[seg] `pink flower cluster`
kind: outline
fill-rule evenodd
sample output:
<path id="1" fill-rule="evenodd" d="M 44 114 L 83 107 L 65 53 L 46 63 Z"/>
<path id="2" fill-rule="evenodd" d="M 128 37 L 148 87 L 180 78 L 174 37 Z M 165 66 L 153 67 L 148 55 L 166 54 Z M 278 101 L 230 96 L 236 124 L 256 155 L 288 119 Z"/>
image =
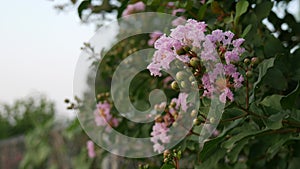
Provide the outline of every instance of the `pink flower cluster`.
<path id="1" fill-rule="evenodd" d="M 159 76 L 163 75 L 159 72 L 163 69 L 167 69 L 166 70 L 170 68 L 170 63 L 177 58 L 181 61 L 185 63 L 189 62 L 189 57 L 186 55 L 179 55 L 175 52 L 180 49 L 184 46 L 186 45 L 191 46 L 199 46 L 200 48 L 200 42 L 204 40 L 205 36 L 204 33 L 206 25 L 204 22 L 198 22 L 194 20 L 190 19 L 189 19 L 186 24 L 187 25 L 180 25 L 176 27 L 177 28 L 171 30 L 171 33 L 169 37 L 165 36 L 167 35 L 162 35 L 160 38 L 155 41 L 154 46 L 157 50 L 154 54 L 152 61 L 147 67 L 150 71 L 152 76 Z"/>
<path id="2" fill-rule="evenodd" d="M 144 3 L 140 1 L 141 2 L 139 2 L 132 4 L 128 5 L 124 11 L 123 10 L 122 16 L 126 16 L 137 12 L 144 11 L 145 9 L 145 5 Z"/>
<path id="3" fill-rule="evenodd" d="M 118 119 L 112 116 L 110 112 L 111 110 L 111 105 L 106 101 L 102 102 L 99 102 L 96 107 L 97 107 L 95 111 L 94 110 L 94 114 L 96 126 L 105 126 L 108 131 L 109 129 L 109 127 L 107 127 L 107 123 L 108 124 L 113 127 L 117 127 L 119 123 Z"/>
<path id="4" fill-rule="evenodd" d="M 163 144 L 169 143 L 170 141 L 170 136 L 167 135 L 168 131 L 169 133 L 169 129 L 166 124 L 167 123 L 160 122 L 156 122 L 152 129 L 153 131 L 151 133 L 151 142 L 153 142 L 154 143 L 153 148 L 155 152 L 162 153 L 165 148 Z"/>
<path id="5" fill-rule="evenodd" d="M 234 88 L 236 89 L 241 87 L 244 80 L 243 76 L 238 72 L 236 66 L 232 64 L 240 60 L 240 54 L 244 53 L 245 49 L 240 46 L 245 40 L 241 38 L 233 40 L 234 34 L 229 31 L 224 32 L 221 30 L 214 30 L 211 34 L 206 36 L 214 48 L 218 52 L 220 56 L 225 58 L 225 63 L 219 63 L 215 64 L 213 71 L 205 73 L 202 78 L 202 82 L 205 90 L 203 95 L 209 97 L 215 92 L 220 92 L 219 98 L 221 102 L 225 103 L 227 99 L 233 101 L 234 99 L 233 94 L 230 88 Z M 218 75 L 222 75 L 222 71 L 226 78 L 218 78 Z M 203 57 L 207 49 L 202 51 Z M 213 60 L 218 59 L 211 57 L 206 57 Z"/>
<path id="6" fill-rule="evenodd" d="M 168 136 L 169 129 L 168 127 L 172 125 L 178 118 L 178 113 L 180 110 L 187 111 L 188 107 L 187 100 L 188 94 L 186 93 L 180 93 L 177 98 L 173 98 L 170 102 L 173 103 L 173 108 L 172 106 L 165 110 L 166 114 L 163 116 L 161 121 L 157 122 L 155 122 L 155 124 L 152 129 L 151 136 L 151 142 L 153 142 L 153 147 L 154 151 L 160 153 L 165 149 L 164 144 L 169 143 L 170 143 L 171 136 Z M 166 107 L 166 102 L 162 102 L 161 104 L 155 106 L 160 110 Z"/>
<path id="7" fill-rule="evenodd" d="M 224 32 L 221 30 L 215 30 L 210 34 L 205 35 L 206 29 L 206 24 L 192 19 L 188 19 L 185 25 L 178 25 L 175 29 L 171 29 L 171 33 L 170 36 L 163 35 L 155 41 L 154 46 L 156 50 L 152 59 L 152 62 L 147 66 L 152 76 L 161 76 L 161 69 L 170 70 L 170 63 L 177 59 L 188 65 L 191 57 L 199 57 L 203 65 L 211 67 L 207 71 L 202 73 L 202 83 L 204 90 L 203 96 L 211 97 L 214 92 L 220 94 L 219 98 L 221 102 L 225 103 L 227 99 L 233 101 L 233 96 L 232 89 L 240 88 L 244 80 L 242 75 L 238 72 L 234 63 L 240 60 L 240 55 L 246 50 L 241 45 L 245 40 L 241 38 L 233 40 L 234 34 L 229 31 Z M 195 56 L 188 52 L 181 54 L 177 51 L 183 49 L 183 47 L 187 47 L 198 56 Z M 221 78 L 223 74 L 225 77 Z"/>

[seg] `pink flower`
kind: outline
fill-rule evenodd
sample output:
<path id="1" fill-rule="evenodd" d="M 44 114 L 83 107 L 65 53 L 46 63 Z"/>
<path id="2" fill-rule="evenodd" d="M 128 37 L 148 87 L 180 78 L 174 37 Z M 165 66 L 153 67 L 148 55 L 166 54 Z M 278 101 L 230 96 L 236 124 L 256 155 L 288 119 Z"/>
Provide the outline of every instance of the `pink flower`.
<path id="1" fill-rule="evenodd" d="M 233 95 L 233 94 L 229 88 L 225 88 L 223 92 L 219 97 L 219 98 L 222 103 L 226 103 L 226 98 L 227 98 L 231 101 L 233 101 L 234 100 Z"/>
<path id="2" fill-rule="evenodd" d="M 94 158 L 96 155 L 94 148 L 94 144 L 93 141 L 89 140 L 89 142 L 88 140 L 86 144 L 87 146 L 88 154 L 89 158 Z"/>
<path id="3" fill-rule="evenodd" d="M 187 20 L 186 19 L 185 17 L 181 16 L 179 17 L 178 17 L 171 22 L 172 24 L 172 26 L 176 26 L 185 24 Z"/>
<path id="4" fill-rule="evenodd" d="M 94 114 L 96 126 L 105 126 L 108 132 L 109 130 L 108 124 L 109 125 L 113 127 L 117 127 L 119 123 L 117 118 L 115 118 L 111 115 L 110 110 L 111 112 L 111 107 L 109 103 L 106 101 L 102 102 L 100 102 L 96 105 L 97 109 L 94 112 Z"/>
<path id="5" fill-rule="evenodd" d="M 172 15 L 175 16 L 176 16 L 176 15 L 179 11 L 181 13 L 185 12 L 185 9 L 179 8 L 180 9 L 176 9 L 172 11 Z"/>
<path id="6" fill-rule="evenodd" d="M 159 31 L 156 31 L 150 34 L 150 39 L 148 40 L 148 44 L 149 46 L 153 46 L 154 42 L 162 35 L 163 35 L 163 33 Z"/>
<path id="7" fill-rule="evenodd" d="M 184 111 L 186 112 L 188 108 L 187 101 L 188 94 L 186 93 L 180 93 L 178 96 L 178 98 L 174 98 L 173 97 L 172 102 L 175 102 L 176 103 L 176 107 L 175 107 L 178 111 L 180 107 L 183 111 Z"/>
<path id="8" fill-rule="evenodd" d="M 164 144 L 169 143 L 170 141 L 170 136 L 167 135 L 168 131 L 169 133 L 169 128 L 167 128 L 166 123 L 155 123 L 155 124 L 152 128 L 151 136 L 153 136 L 149 139 L 154 143 L 153 148 L 155 152 L 161 153 L 164 149 L 163 143 Z"/>
<path id="9" fill-rule="evenodd" d="M 126 16 L 137 12 L 144 11 L 145 9 L 145 5 L 144 3 L 140 1 L 141 2 L 136 2 L 138 3 L 128 5 L 127 8 L 123 11 L 122 16 Z"/>

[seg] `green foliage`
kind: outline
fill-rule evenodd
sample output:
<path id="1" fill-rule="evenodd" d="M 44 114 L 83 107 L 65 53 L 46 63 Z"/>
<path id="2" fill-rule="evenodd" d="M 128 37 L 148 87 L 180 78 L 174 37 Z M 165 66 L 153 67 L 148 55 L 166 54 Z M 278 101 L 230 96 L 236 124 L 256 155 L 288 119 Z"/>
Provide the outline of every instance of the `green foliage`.
<path id="1" fill-rule="evenodd" d="M 199 144 L 198 136 L 191 134 L 178 144 L 183 152 L 180 168 L 214 168 L 218 169 L 231 168 L 281 168 L 294 169 L 299 168 L 300 130 L 300 81 L 300 25 L 288 11 L 286 6 L 279 4 L 286 4 L 290 1 L 252 0 L 228 1 L 210 0 L 203 4 L 199 1 L 172 1 L 144 0 L 146 11 L 172 13 L 173 8 L 166 7 L 168 2 L 174 2 L 174 8 L 182 8 L 186 9 L 180 16 L 206 21 L 209 31 L 216 29 L 229 30 L 235 33 L 236 37 L 245 39 L 245 53 L 237 64 L 242 67 L 239 71 L 245 75 L 245 82 L 243 87 L 235 92 L 235 102 L 226 105 L 223 116 L 217 129 L 220 133 Z M 120 42 L 109 51 L 101 51 L 107 52 L 106 57 L 98 68 L 96 82 L 97 86 L 96 93 L 108 92 L 112 75 L 119 63 L 134 51 L 147 48 L 148 35 L 139 35 Z M 143 71 L 135 77 L 130 88 L 130 99 L 135 107 L 142 110 L 149 106 L 147 99 L 150 91 L 156 88 L 163 89 L 169 98 L 175 96 L 179 93 L 164 86 L 162 78 L 149 78 L 149 72 Z M 111 14 L 114 10 L 118 19 L 129 3 L 134 3 L 139 1 L 119 0 L 116 7 L 112 1 L 103 1 L 102 5 L 109 3 L 108 7 L 95 9 L 94 0 L 80 2 L 78 9 L 79 16 L 84 22 L 98 14 Z M 127 120 L 122 120 L 119 126 L 116 130 L 129 136 L 140 137 L 148 137 L 151 130 L 152 124 L 134 124 Z M 162 168 L 166 169 L 177 168 L 173 165 L 168 163 L 162 164 L 162 156 L 145 159 L 139 159 L 135 161 L 149 164 L 150 168 Z M 202 116 L 197 118 L 204 121 L 211 103 L 207 100 L 202 98 L 200 112 Z M 96 168 L 100 165 L 102 158 L 96 163 L 87 162 L 81 154 L 78 158 L 79 166 L 85 167 Z M 69 139 L 73 132 L 80 132 L 79 125 L 76 121 L 69 128 Z M 283 17 L 279 17 L 272 9 L 274 7 L 282 8 L 285 13 Z M 192 131 L 198 133 L 202 130 L 201 126 L 195 126 Z M 268 26 L 263 23 L 264 18 L 269 21 Z M 253 58 L 257 58 L 256 63 L 249 62 Z M 283 29 L 283 24 L 289 25 L 287 29 Z M 273 26 L 275 30 L 270 30 L 266 27 Z M 243 59 L 248 59 L 249 63 L 244 63 Z M 113 108 L 113 114 L 117 116 L 115 108 Z M 99 60 L 94 60 L 95 66 Z M 247 76 L 250 70 L 252 76 Z M 125 75 L 119 78 L 126 79 Z M 126 161 L 134 161 L 127 158 Z M 44 154 L 48 153 L 46 148 Z M 119 97 L 122 98 L 122 92 Z M 87 166 L 81 163 L 89 164 Z"/>
<path id="2" fill-rule="evenodd" d="M 54 106 L 54 102 L 50 101 L 43 96 L 36 97 L 30 97 L 22 99 L 15 101 L 12 105 L 8 104 L 0 104 L 0 139 L 2 139 L 26 133 L 31 131 L 38 126 L 47 122 L 48 120 L 53 118 L 55 111 Z"/>

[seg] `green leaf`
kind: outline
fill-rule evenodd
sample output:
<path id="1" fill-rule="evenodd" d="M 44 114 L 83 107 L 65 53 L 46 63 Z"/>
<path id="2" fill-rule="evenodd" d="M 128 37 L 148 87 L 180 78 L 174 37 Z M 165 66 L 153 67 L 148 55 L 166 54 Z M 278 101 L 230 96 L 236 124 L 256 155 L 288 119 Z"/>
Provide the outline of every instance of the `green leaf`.
<path id="1" fill-rule="evenodd" d="M 175 166 L 174 166 L 170 164 L 165 164 L 160 168 L 163 169 L 175 169 Z"/>
<path id="2" fill-rule="evenodd" d="M 274 130 L 279 129 L 282 127 L 282 120 L 285 115 L 286 114 L 281 113 L 277 113 L 277 114 L 272 115 L 266 119 L 263 119 L 264 122 L 267 128 L 270 129 Z"/>
<path id="3" fill-rule="evenodd" d="M 290 93 L 286 96 L 282 98 L 281 102 L 283 109 L 290 109 L 294 108 L 294 106 L 296 103 L 297 98 L 299 97 L 300 91 L 300 82 L 298 82 L 298 84 L 296 88 Z"/>
<path id="4" fill-rule="evenodd" d="M 235 163 L 237 160 L 240 153 L 244 147 L 244 146 L 248 144 L 249 140 L 250 139 L 243 139 L 242 141 L 238 142 L 236 146 L 228 153 L 228 159 L 233 163 Z"/>
<path id="5" fill-rule="evenodd" d="M 226 154 L 226 150 L 222 149 L 218 149 L 217 151 L 206 160 L 202 161 L 204 162 L 198 166 L 195 166 L 195 169 L 212 169 L 217 167 L 219 161 L 223 158 L 224 158 L 225 154 Z M 200 160 L 202 160 L 201 158 Z"/>
<path id="6" fill-rule="evenodd" d="M 273 6 L 273 2 L 269 1 L 264 1 L 261 3 L 256 5 L 256 6 L 254 10 L 256 14 L 259 21 L 267 17 L 269 14 Z"/>
<path id="7" fill-rule="evenodd" d="M 199 20 L 202 20 L 204 17 L 207 7 L 206 3 L 205 5 L 202 5 L 199 10 L 198 14 Z"/>
<path id="8" fill-rule="evenodd" d="M 292 158 L 289 162 L 288 169 L 299 169 L 300 167 L 300 158 L 299 157 L 296 157 Z"/>
<path id="9" fill-rule="evenodd" d="M 249 24 L 244 30 L 241 36 L 243 38 L 246 36 L 251 29 L 252 28 L 252 24 Z"/>
<path id="10" fill-rule="evenodd" d="M 236 5 L 236 13 L 235 17 L 234 22 L 237 26 L 238 22 L 238 21 L 241 15 L 242 15 L 246 12 L 249 5 L 248 1 L 244 0 L 240 0 L 242 1 L 238 1 L 238 3 Z"/>
<path id="11" fill-rule="evenodd" d="M 201 160 L 205 160 L 210 156 L 217 150 L 219 149 L 219 146 L 218 145 L 224 140 L 225 136 L 221 136 L 223 137 L 218 137 L 214 139 L 208 141 L 204 143 L 203 149 L 201 151 L 199 155 L 199 157 Z"/>
<path id="12" fill-rule="evenodd" d="M 232 132 L 238 133 L 237 134 L 233 136 L 224 142 L 222 143 L 222 147 L 226 149 L 233 149 L 236 143 L 240 141 L 245 138 L 250 137 L 252 136 L 266 131 L 268 129 L 259 130 L 254 124 L 256 123 L 248 124 L 250 123 L 245 123 L 243 126 L 235 128 L 235 132 L 234 129 Z"/>
<path id="13" fill-rule="evenodd" d="M 271 68 L 266 74 L 264 79 L 264 83 L 270 86 L 275 89 L 280 90 L 285 90 L 288 86 L 287 80 L 286 79 L 281 70 L 280 70 L 276 68 Z"/>
<path id="14" fill-rule="evenodd" d="M 284 48 L 280 40 L 276 38 L 272 35 L 266 35 L 266 39 L 264 43 L 264 53 L 266 58 L 268 58 L 276 56 L 276 55 L 284 53 Z"/>
<path id="15" fill-rule="evenodd" d="M 281 103 L 280 102 L 283 96 L 281 95 L 273 94 L 275 95 L 268 96 L 263 99 L 264 100 L 259 103 L 262 105 L 268 107 L 272 107 L 274 109 L 279 110 L 277 111 L 282 111 Z"/>
<path id="16" fill-rule="evenodd" d="M 266 74 L 268 69 L 274 66 L 274 62 L 275 58 L 269 58 L 271 59 L 267 59 L 263 61 L 258 65 L 259 73 L 257 81 L 253 84 L 253 95 L 250 97 L 252 97 L 251 100 L 253 100 L 255 95 L 255 91 L 257 87 L 260 83 L 262 79 L 265 75 Z"/>
<path id="17" fill-rule="evenodd" d="M 267 159 L 272 159 L 279 151 L 286 142 L 287 141 L 291 138 L 290 137 L 285 135 L 283 135 L 281 136 L 280 134 L 280 138 L 275 140 L 277 141 L 273 143 L 267 150 Z"/>

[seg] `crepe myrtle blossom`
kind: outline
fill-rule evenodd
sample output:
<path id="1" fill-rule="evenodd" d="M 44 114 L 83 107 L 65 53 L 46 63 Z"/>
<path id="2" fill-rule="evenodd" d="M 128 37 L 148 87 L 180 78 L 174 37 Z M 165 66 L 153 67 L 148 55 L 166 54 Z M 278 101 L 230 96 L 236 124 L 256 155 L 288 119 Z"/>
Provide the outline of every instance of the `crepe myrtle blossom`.
<path id="1" fill-rule="evenodd" d="M 94 158 L 96 155 L 94 147 L 94 145 L 93 141 L 89 140 L 88 140 L 86 144 L 88 152 L 89 159 L 90 158 Z"/>
<path id="2" fill-rule="evenodd" d="M 162 153 L 165 148 L 164 144 L 170 143 L 171 136 L 168 135 L 169 129 L 169 128 L 178 118 L 178 112 L 183 111 L 187 111 L 188 107 L 187 100 L 188 94 L 186 93 L 179 93 L 178 98 L 174 98 L 171 100 L 171 104 L 166 109 L 166 102 L 163 102 L 159 104 L 155 105 L 155 109 L 161 112 L 164 108 L 165 110 L 165 115 L 161 116 L 160 115 L 155 119 L 155 123 L 153 127 L 152 128 L 151 137 L 150 139 L 153 144 L 153 148 L 155 152 Z"/>
<path id="3" fill-rule="evenodd" d="M 205 37 L 204 33 L 206 25 L 204 22 L 198 22 L 194 20 L 189 19 L 185 25 L 178 25 L 175 29 L 171 29 L 171 33 L 170 36 L 163 35 L 154 42 L 154 48 L 157 49 L 154 55 L 151 63 L 147 66 L 152 76 L 161 76 L 160 70 L 164 69 L 168 70 L 170 68 L 169 64 L 177 58 L 179 60 L 185 63 L 188 63 L 190 59 L 188 55 L 178 55 L 177 52 L 179 50 L 184 46 L 200 46 L 200 43 Z"/>
<path id="4" fill-rule="evenodd" d="M 137 12 L 144 11 L 145 9 L 145 4 L 143 2 L 139 1 L 139 2 L 132 4 L 128 5 L 124 11 L 123 10 L 122 16 L 126 16 Z"/>
<path id="5" fill-rule="evenodd" d="M 147 67 L 149 70 L 152 76 L 161 76 L 161 69 L 167 70 L 170 69 L 170 63 L 176 60 L 178 60 L 191 67 L 190 60 L 193 57 L 198 57 L 204 67 L 209 66 L 209 72 L 207 69 L 199 74 L 201 80 L 197 83 L 203 86 L 203 96 L 210 98 L 214 92 L 215 93 L 219 94 L 220 101 L 224 103 L 228 100 L 233 101 L 234 99 L 233 94 L 233 90 L 241 87 L 244 80 L 243 76 L 239 73 L 235 63 L 240 60 L 240 56 L 244 53 L 245 49 L 241 46 L 245 40 L 241 38 L 234 39 L 234 35 L 231 31 L 214 30 L 209 34 L 206 33 L 206 23 L 190 19 L 183 25 L 178 25 L 176 28 L 172 29 L 169 36 L 165 35 L 160 36 L 154 43 L 154 47 L 156 50 L 153 56 L 152 61 Z"/>
<path id="6" fill-rule="evenodd" d="M 159 122 L 155 122 L 155 123 L 152 129 L 151 135 L 152 137 L 150 139 L 152 143 L 153 141 L 153 148 L 155 152 L 162 153 L 164 150 L 165 149 L 164 144 L 169 143 L 170 141 L 170 136 L 167 135 L 169 131 L 169 129 L 166 124 L 167 123 Z"/>
<path id="7" fill-rule="evenodd" d="M 159 31 L 155 31 L 150 34 L 150 39 L 148 40 L 148 44 L 149 46 L 153 46 L 155 41 L 162 35 L 163 35 L 163 33 Z"/>
<path id="8" fill-rule="evenodd" d="M 171 22 L 172 26 L 184 25 L 182 24 L 186 23 L 186 21 L 187 21 L 185 17 L 181 16 L 179 17 L 178 17 Z"/>
<path id="9" fill-rule="evenodd" d="M 96 126 L 105 126 L 107 131 L 109 130 L 109 127 L 106 126 L 109 125 L 112 127 L 117 127 L 119 123 L 118 119 L 112 116 L 110 112 L 111 110 L 111 105 L 106 101 L 102 102 L 99 102 L 96 106 L 96 111 L 95 109 L 94 114 Z"/>

